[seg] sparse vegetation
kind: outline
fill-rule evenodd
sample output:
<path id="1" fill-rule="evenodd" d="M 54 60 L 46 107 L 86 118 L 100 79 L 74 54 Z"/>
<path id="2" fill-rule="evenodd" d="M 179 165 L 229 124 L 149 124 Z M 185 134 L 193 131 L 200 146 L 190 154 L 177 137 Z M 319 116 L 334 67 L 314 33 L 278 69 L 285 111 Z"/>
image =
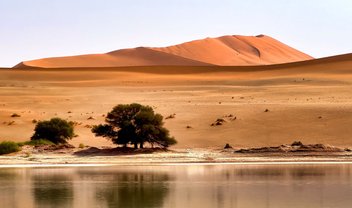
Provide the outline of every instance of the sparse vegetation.
<path id="1" fill-rule="evenodd" d="M 22 116 L 16 113 L 14 113 L 10 116 L 14 118 L 15 117 L 20 117 Z"/>
<path id="2" fill-rule="evenodd" d="M 79 147 L 81 149 L 85 148 L 85 146 L 82 142 L 81 144 L 80 142 Z"/>
<path id="3" fill-rule="evenodd" d="M 127 146 L 128 144 L 132 144 L 136 148 L 141 147 L 139 148 L 143 148 L 145 143 L 148 143 L 152 145 L 158 145 L 162 147 L 167 147 L 170 145 L 176 144 L 176 140 L 172 137 L 169 136 L 169 132 L 163 125 L 163 117 L 159 114 L 155 114 L 154 110 L 149 106 L 145 106 L 138 104 L 134 103 L 124 105 L 122 104 L 115 106 L 112 111 L 108 113 L 105 120 L 107 124 L 95 126 L 92 128 L 92 132 L 97 136 L 105 137 L 112 140 L 116 144 Z"/>
<path id="4" fill-rule="evenodd" d="M 9 141 L 4 141 L 0 143 L 0 155 L 7 154 L 20 151 L 21 149 L 19 145 L 15 142 Z"/>
<path id="5" fill-rule="evenodd" d="M 16 124 L 15 123 L 15 121 L 11 121 L 6 124 L 9 126 Z"/>
<path id="6" fill-rule="evenodd" d="M 164 118 L 166 119 L 171 119 L 175 118 L 176 114 L 171 114 L 168 116 Z"/>
<path id="7" fill-rule="evenodd" d="M 39 121 L 36 125 L 35 130 L 34 128 L 35 133 L 34 134 L 31 138 L 31 140 L 36 140 L 45 139 L 50 141 L 56 144 L 62 144 L 67 143 L 67 140 L 72 139 L 74 136 L 74 127 L 73 123 L 59 118 L 52 118 L 51 120 L 47 121 Z"/>
<path id="8" fill-rule="evenodd" d="M 232 149 L 233 147 L 229 144 L 227 143 L 224 147 L 224 149 Z"/>
<path id="9" fill-rule="evenodd" d="M 227 122 L 223 119 L 222 118 L 218 118 L 215 122 L 210 125 L 212 126 L 216 126 L 223 125 L 223 123 Z"/>
<path id="10" fill-rule="evenodd" d="M 17 144 L 20 146 L 28 145 L 33 146 L 49 145 L 55 145 L 54 143 L 48 140 L 44 139 L 39 139 L 37 140 L 32 140 L 24 142 L 21 142 Z"/>
<path id="11" fill-rule="evenodd" d="M 295 141 L 290 145 L 293 146 L 301 146 L 304 144 L 300 141 Z"/>

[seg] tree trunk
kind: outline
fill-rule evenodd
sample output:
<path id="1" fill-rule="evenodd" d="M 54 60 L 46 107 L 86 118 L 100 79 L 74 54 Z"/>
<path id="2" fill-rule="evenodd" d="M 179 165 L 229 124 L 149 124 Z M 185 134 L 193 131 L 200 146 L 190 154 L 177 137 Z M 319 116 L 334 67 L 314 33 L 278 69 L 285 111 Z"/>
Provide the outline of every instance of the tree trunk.
<path id="1" fill-rule="evenodd" d="M 140 142 L 140 148 L 143 149 L 144 147 L 143 141 L 141 144 Z"/>
<path id="2" fill-rule="evenodd" d="M 138 143 L 134 143 L 134 148 L 137 149 L 138 149 Z"/>

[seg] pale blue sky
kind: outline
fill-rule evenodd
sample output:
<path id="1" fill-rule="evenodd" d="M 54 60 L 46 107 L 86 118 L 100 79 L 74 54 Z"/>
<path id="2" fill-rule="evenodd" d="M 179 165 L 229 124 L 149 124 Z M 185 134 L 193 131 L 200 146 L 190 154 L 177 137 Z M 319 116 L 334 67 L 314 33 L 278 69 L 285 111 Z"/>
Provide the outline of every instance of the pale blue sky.
<path id="1" fill-rule="evenodd" d="M 28 60 L 46 57 L 71 55 L 91 53 L 101 53 L 122 48 L 141 46 L 165 46 L 202 38 L 236 34 L 249 35 L 266 34 L 307 53 L 316 57 L 320 57 L 352 52 L 352 0 L 224 0 L 79 0 L 0 0 L 0 66 L 12 66 L 23 60 Z"/>

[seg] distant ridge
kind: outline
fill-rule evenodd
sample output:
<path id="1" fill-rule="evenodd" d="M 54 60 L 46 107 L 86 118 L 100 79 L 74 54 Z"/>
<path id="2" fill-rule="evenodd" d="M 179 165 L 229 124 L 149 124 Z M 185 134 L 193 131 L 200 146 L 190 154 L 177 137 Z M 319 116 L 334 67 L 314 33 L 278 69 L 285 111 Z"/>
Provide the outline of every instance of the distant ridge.
<path id="1" fill-rule="evenodd" d="M 226 66 L 242 66 L 267 65 L 303 61 L 312 59 L 314 58 L 278 41 L 266 35 L 248 36 L 232 35 L 234 36 L 224 36 L 216 38 L 208 38 L 184 43 L 177 45 L 166 47 L 141 47 L 129 49 L 123 49 L 114 51 L 104 54 L 94 54 L 73 56 L 48 58 L 22 62 L 13 67 L 16 68 L 38 67 L 43 68 L 64 68 L 87 67 L 108 67 L 131 66 L 209 66 L 213 65 Z"/>

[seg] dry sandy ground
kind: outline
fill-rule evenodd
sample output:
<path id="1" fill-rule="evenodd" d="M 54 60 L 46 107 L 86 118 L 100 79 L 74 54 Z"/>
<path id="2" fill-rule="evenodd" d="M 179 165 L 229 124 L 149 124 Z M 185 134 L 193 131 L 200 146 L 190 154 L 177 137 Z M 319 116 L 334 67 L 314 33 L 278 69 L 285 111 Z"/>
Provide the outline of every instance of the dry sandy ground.
<path id="1" fill-rule="evenodd" d="M 165 125 L 179 142 L 174 148 L 188 148 L 223 147 L 226 142 L 236 147 L 253 147 L 285 144 L 297 140 L 307 143 L 321 143 L 344 147 L 352 147 L 352 54 L 320 60 L 316 60 L 300 63 L 258 67 L 143 67 L 121 68 L 60 69 L 0 70 L 0 140 L 26 141 L 33 133 L 33 119 L 42 120 L 57 116 L 77 122 L 76 132 L 79 136 L 70 141 L 75 145 L 82 143 L 92 146 L 106 146 L 111 144 L 103 138 L 95 138 L 90 131 L 90 125 L 102 123 L 105 115 L 115 104 L 135 102 L 153 106 L 155 110 L 165 116 L 176 114 L 176 118 L 165 120 Z M 223 118 L 227 121 L 222 126 L 210 126 L 217 118 Z M 16 118 L 10 117 L 14 112 L 22 116 Z M 236 120 L 224 117 L 231 114 L 235 116 Z M 89 116 L 95 119 L 88 120 Z"/>

